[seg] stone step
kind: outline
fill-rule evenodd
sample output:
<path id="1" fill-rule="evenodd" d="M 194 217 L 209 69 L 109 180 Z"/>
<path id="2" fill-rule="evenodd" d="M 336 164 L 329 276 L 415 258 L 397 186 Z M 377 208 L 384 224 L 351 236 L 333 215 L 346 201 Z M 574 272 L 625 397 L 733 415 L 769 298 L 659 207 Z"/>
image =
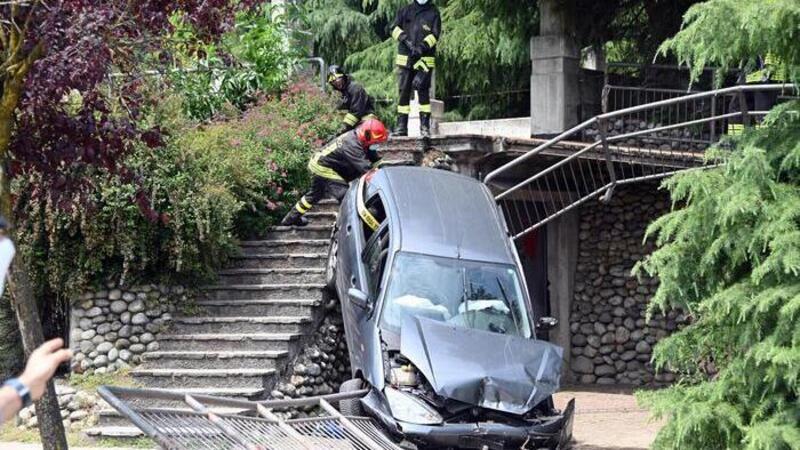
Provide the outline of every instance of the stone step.
<path id="1" fill-rule="evenodd" d="M 218 283 L 222 286 L 242 284 L 269 284 L 292 283 L 324 283 L 325 275 L 325 268 L 290 268 L 288 269 L 233 269 L 223 270 L 218 273 Z"/>
<path id="2" fill-rule="evenodd" d="M 290 343 L 300 338 L 301 334 L 291 333 L 244 333 L 240 334 L 222 333 L 210 333 L 208 334 L 163 334 L 159 336 L 160 351 L 212 351 L 216 352 L 229 351 L 288 351 Z"/>
<path id="3" fill-rule="evenodd" d="M 311 316 L 257 316 L 225 317 L 212 316 L 212 317 L 195 316 L 191 317 L 174 317 L 170 331 L 174 334 L 228 333 L 300 333 L 304 331 L 305 325 L 311 322 Z"/>
<path id="4" fill-rule="evenodd" d="M 312 211 L 321 212 L 338 213 L 340 207 L 339 203 L 333 200 L 327 199 L 318 203 L 313 206 Z"/>
<path id="5" fill-rule="evenodd" d="M 262 300 L 232 299 L 230 300 L 199 300 L 194 304 L 201 310 L 200 314 L 209 315 L 220 317 L 263 316 L 311 316 L 314 311 L 314 307 L 321 303 L 319 299 L 276 299 Z"/>
<path id="6" fill-rule="evenodd" d="M 150 388 L 191 387 L 204 387 L 217 386 L 263 388 L 268 387 L 276 371 L 272 369 L 263 369 L 259 368 L 253 369 L 144 369 L 138 368 L 131 371 L 131 376 L 138 382 Z"/>
<path id="7" fill-rule="evenodd" d="M 274 254 L 296 254 L 319 253 L 327 253 L 329 243 L 328 239 L 287 239 L 283 240 L 259 241 L 246 241 L 240 243 L 241 250 L 243 255 Z"/>
<path id="8" fill-rule="evenodd" d="M 110 428 L 134 427 L 128 418 L 124 416 L 114 409 L 110 408 L 104 408 L 97 412 L 98 417 L 97 428 L 107 429 Z M 249 409 L 233 408 L 215 407 L 217 408 L 208 408 L 212 411 L 218 414 L 249 414 Z M 169 409 L 173 409 L 181 411 L 193 411 L 184 404 L 183 407 L 169 407 Z"/>
<path id="9" fill-rule="evenodd" d="M 174 368 L 198 369 L 253 368 L 274 369 L 289 355 L 289 351 L 229 351 L 225 352 L 209 351 L 161 351 L 144 353 L 143 357 L 147 367 L 154 367 L 167 369 Z"/>
<path id="10" fill-rule="evenodd" d="M 228 285 L 212 286 L 203 288 L 203 294 L 206 299 L 226 300 L 229 299 L 258 299 L 262 300 L 271 299 L 291 298 L 306 299 L 316 299 L 321 297 L 322 291 L 325 285 L 319 284 L 290 284 L 274 284 L 252 285 L 247 284 L 235 285 Z"/>
<path id="11" fill-rule="evenodd" d="M 318 225 L 310 224 L 304 227 L 288 226 L 275 226 L 269 228 L 264 240 L 278 240 L 301 239 L 309 240 L 320 239 L 330 239 L 332 226 L 326 225 Z"/>
<path id="12" fill-rule="evenodd" d="M 256 254 L 235 256 L 230 260 L 229 268 L 261 268 L 265 269 L 286 268 L 324 268 L 328 256 L 327 253 L 315 253 L 293 254 L 288 253 L 276 254 Z"/>
<path id="13" fill-rule="evenodd" d="M 337 216 L 336 212 L 319 211 L 314 208 L 312 210 L 305 214 L 305 216 L 309 221 L 309 226 L 332 226 L 336 220 Z"/>

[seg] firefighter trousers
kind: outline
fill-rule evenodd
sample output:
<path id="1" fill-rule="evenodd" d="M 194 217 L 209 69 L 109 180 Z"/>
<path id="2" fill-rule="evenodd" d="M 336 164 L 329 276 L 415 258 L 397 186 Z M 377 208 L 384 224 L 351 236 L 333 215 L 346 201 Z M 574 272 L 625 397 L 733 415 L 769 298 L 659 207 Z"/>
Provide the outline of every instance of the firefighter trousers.
<path id="1" fill-rule="evenodd" d="M 304 194 L 295 206 L 295 210 L 301 214 L 305 214 L 318 202 L 326 198 L 332 198 L 340 203 L 349 186 L 342 181 L 334 180 L 315 175 L 312 180 L 312 185 L 308 192 Z"/>
<path id="2" fill-rule="evenodd" d="M 398 106 L 398 113 L 406 115 L 410 114 L 410 102 L 413 91 L 415 90 L 413 85 L 415 77 L 419 77 L 423 82 L 419 83 L 419 89 L 416 90 L 421 114 L 431 114 L 430 95 L 430 82 L 432 75 L 432 68 L 430 73 L 423 72 L 420 70 L 398 66 L 397 70 L 398 76 L 399 99 Z"/>

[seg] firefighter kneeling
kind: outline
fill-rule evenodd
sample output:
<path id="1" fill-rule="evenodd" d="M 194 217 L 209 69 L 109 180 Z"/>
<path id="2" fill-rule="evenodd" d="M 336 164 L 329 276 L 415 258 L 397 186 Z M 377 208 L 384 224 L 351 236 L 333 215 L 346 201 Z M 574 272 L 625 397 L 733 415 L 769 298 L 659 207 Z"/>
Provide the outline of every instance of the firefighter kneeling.
<path id="1" fill-rule="evenodd" d="M 380 165 L 380 159 L 376 151 L 371 146 L 385 142 L 388 138 L 388 133 L 383 123 L 377 119 L 368 119 L 359 124 L 355 130 L 349 131 L 339 136 L 314 155 L 309 162 L 308 167 L 313 176 L 311 189 L 300 199 L 282 221 L 282 225 L 306 226 L 309 222 L 304 216 L 316 203 L 325 198 L 333 198 L 340 203 L 348 187 L 348 183 L 360 177 L 372 168 Z"/>

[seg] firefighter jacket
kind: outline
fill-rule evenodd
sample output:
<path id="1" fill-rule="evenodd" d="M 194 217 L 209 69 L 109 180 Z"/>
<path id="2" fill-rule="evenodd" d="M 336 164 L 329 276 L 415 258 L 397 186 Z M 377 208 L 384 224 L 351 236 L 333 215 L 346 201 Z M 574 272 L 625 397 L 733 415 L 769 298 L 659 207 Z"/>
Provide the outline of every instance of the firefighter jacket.
<path id="1" fill-rule="evenodd" d="M 365 151 L 359 141 L 355 129 L 341 135 L 330 142 L 321 150 L 314 154 L 308 164 L 308 168 L 312 174 L 331 180 L 349 183 L 351 181 L 357 179 L 372 168 L 380 165 L 380 159 L 376 151 L 370 150 Z"/>
<path id="2" fill-rule="evenodd" d="M 435 66 L 435 51 L 441 30 L 441 20 L 439 10 L 430 2 L 422 6 L 414 2 L 400 9 L 392 25 L 392 37 L 398 41 L 398 53 L 396 57 L 396 65 L 426 72 L 432 70 Z M 409 44 L 420 51 L 420 57 L 415 58 L 413 54 L 413 48 L 409 47 Z"/>
<path id="3" fill-rule="evenodd" d="M 343 120 L 343 123 L 347 129 L 352 129 L 360 122 L 374 113 L 374 102 L 361 85 L 351 81 L 348 76 L 346 87 L 340 92 L 342 95 L 342 100 L 339 106 L 340 110 L 348 111 Z"/>

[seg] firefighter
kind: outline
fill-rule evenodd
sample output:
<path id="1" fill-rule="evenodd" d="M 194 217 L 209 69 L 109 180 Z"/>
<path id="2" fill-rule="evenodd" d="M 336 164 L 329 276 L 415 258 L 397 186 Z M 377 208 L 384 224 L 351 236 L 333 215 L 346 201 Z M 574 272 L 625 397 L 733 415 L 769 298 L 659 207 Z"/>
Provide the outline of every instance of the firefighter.
<path id="1" fill-rule="evenodd" d="M 392 26 L 392 37 L 398 41 L 398 53 L 395 60 L 398 70 L 399 97 L 397 126 L 394 135 L 403 136 L 408 135 L 408 119 L 412 90 L 417 92 L 420 111 L 420 127 L 422 137 L 430 136 L 430 119 L 431 115 L 430 94 L 430 87 L 435 64 L 435 50 L 441 29 L 441 21 L 439 11 L 430 0 L 415 0 L 400 10 Z"/>
<path id="2" fill-rule="evenodd" d="M 340 202 L 348 187 L 349 182 L 360 177 L 372 168 L 380 166 L 380 159 L 376 151 L 370 147 L 385 142 L 388 138 L 388 133 L 383 123 L 377 119 L 367 119 L 359 124 L 355 129 L 344 133 L 329 143 L 321 150 L 314 154 L 308 164 L 308 168 L 313 175 L 312 185 L 309 191 L 304 194 L 282 221 L 282 225 L 306 226 L 309 222 L 303 215 L 310 210 L 314 204 L 327 197 L 331 197 Z"/>
<path id="3" fill-rule="evenodd" d="M 372 118 L 377 118 L 374 114 L 374 102 L 372 97 L 368 95 L 364 88 L 360 85 L 354 82 L 341 66 L 335 65 L 331 65 L 328 70 L 328 83 L 343 96 L 338 109 L 348 111 L 343 119 L 343 125 L 341 133 L 351 130 L 357 126 L 360 122 Z"/>

